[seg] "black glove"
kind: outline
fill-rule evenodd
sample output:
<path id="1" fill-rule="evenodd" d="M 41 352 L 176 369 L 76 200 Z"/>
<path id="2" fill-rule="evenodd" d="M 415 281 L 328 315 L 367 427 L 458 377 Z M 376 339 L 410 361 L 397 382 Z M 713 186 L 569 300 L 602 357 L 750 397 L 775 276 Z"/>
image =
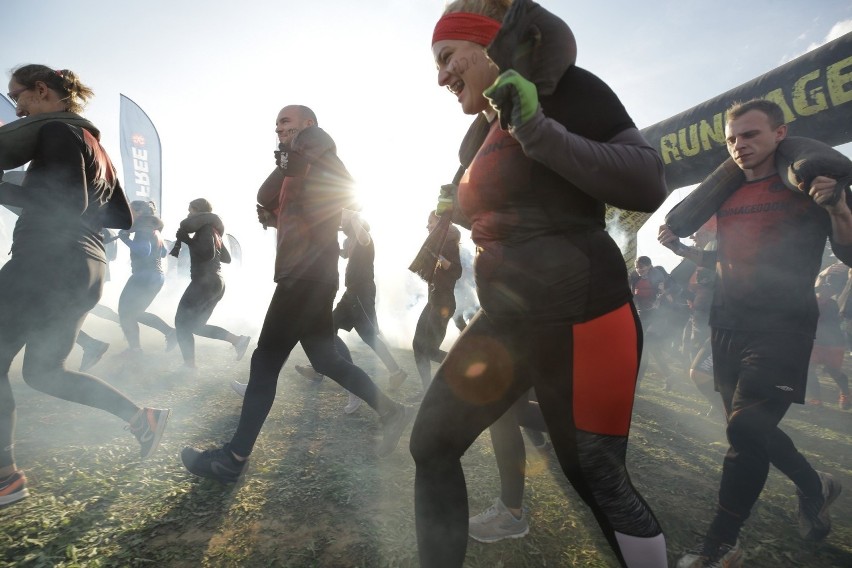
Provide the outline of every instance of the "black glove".
<path id="1" fill-rule="evenodd" d="M 275 159 L 276 167 L 282 168 L 282 153 L 284 153 L 286 159 L 286 155 L 288 151 L 288 146 L 282 143 L 279 143 L 278 149 L 274 151 L 274 155 Z M 286 161 L 285 163 L 285 168 L 286 166 Z"/>
<path id="2" fill-rule="evenodd" d="M 282 143 L 278 145 L 280 149 L 274 152 L 277 167 L 282 170 L 284 176 L 288 176 L 293 177 L 298 176 L 302 176 L 306 173 L 308 165 L 308 161 L 299 153 L 292 148 Z"/>

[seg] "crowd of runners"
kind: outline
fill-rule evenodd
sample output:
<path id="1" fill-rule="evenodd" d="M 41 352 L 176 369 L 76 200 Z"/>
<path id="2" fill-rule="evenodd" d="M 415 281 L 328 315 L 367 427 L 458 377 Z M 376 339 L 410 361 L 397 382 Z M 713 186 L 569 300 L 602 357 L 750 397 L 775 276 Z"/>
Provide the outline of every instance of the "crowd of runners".
<path id="1" fill-rule="evenodd" d="M 626 458 L 635 392 L 650 366 L 670 389 L 682 368 L 724 421 L 729 448 L 723 462 L 717 505 L 696 548 L 679 553 L 679 568 L 743 565 L 739 534 L 761 494 L 771 463 L 795 484 L 801 538 L 820 541 L 831 532 L 830 506 L 841 493 L 841 481 L 811 464 L 778 426 L 792 404 L 827 405 L 818 383 L 820 370 L 836 381 L 840 409 L 851 406 L 843 359 L 850 346 L 852 238 L 851 162 L 818 148 L 794 185 L 779 176 L 774 155 L 781 145 L 791 148 L 782 108 L 769 100 L 732 101 L 726 113 L 725 141 L 735 175 L 706 181 L 668 214 L 657 238 L 684 261 L 669 272 L 641 255 L 631 271 L 605 226 L 605 207 L 653 213 L 667 197 L 663 161 L 640 133 L 614 91 L 593 73 L 576 65 L 576 43 L 566 22 L 527 0 L 454 0 L 434 25 L 431 45 L 438 81 L 475 120 L 460 147 L 457 174 L 436 192 L 436 208 L 423 214 L 429 234 L 418 271 L 429 291 L 411 346 L 423 392 L 401 403 L 392 398 L 408 375 L 384 343 L 376 313 L 375 245 L 367 221 L 360 215 L 352 178 L 315 113 L 307 106 L 287 103 L 274 119 L 279 144 L 268 176 L 246 207 L 262 226 L 275 228 L 274 288 L 251 359 L 247 380 L 230 385 L 243 397 L 239 420 L 232 436 L 213 448 L 184 447 L 179 460 L 194 475 L 232 484 L 243 475 L 276 395 L 280 372 L 298 343 L 311 363 L 297 371 L 317 382 L 327 376 L 348 391 L 347 414 L 364 403 L 375 411 L 382 433 L 376 456 L 390 455 L 411 423 L 410 452 L 416 467 L 413 506 L 420 564 L 427 567 L 463 566 L 469 536 L 483 543 L 524 536 L 530 531 L 523 497 L 526 455 L 522 427 L 539 450 L 554 452 L 566 477 L 590 510 L 621 566 L 650 568 L 668 565 L 664 528 L 630 479 Z M 163 333 L 165 350 L 179 347 L 185 369 L 196 372 L 195 335 L 227 342 L 241 360 L 252 339 L 207 322 L 226 293 L 221 264 L 230 262 L 223 220 L 214 210 L 215 194 L 192 199 L 178 227 L 167 230 L 153 202 L 127 200 L 95 126 L 79 114 L 93 93 L 72 71 L 33 64 L 13 69 L 7 88 L 20 120 L 0 128 L 0 167 L 7 170 L 29 164 L 22 185 L 0 183 L 0 203 L 17 211 L 10 256 L 0 270 L 0 506 L 28 497 L 27 479 L 14 458 L 15 403 L 9 373 L 13 359 L 24 349 L 22 372 L 24 383 L 51 396 L 107 411 L 127 424 L 145 459 L 156 451 L 172 411 L 135 402 L 91 373 L 110 345 L 80 331 L 88 313 L 116 322 L 125 338 L 128 361 L 142 356 L 139 323 Z M 492 508 L 470 515 L 461 457 L 488 428 L 502 484 Z M 189 281 L 172 318 L 149 312 L 166 279 L 163 266 L 188 248 Z M 128 248 L 132 272 L 114 309 L 98 304 L 118 240 Z M 387 393 L 353 360 L 340 331 L 354 329 L 378 356 L 388 372 Z M 65 361 L 77 341 L 85 350 L 80 371 L 69 370 Z M 471 233 L 476 262 L 466 262 L 458 226 Z M 447 351 L 441 349 L 451 319 L 461 332 Z M 338 303 L 339 257 L 348 260 Z M 536 48 L 529 47 L 530 29 L 538 31 Z"/>

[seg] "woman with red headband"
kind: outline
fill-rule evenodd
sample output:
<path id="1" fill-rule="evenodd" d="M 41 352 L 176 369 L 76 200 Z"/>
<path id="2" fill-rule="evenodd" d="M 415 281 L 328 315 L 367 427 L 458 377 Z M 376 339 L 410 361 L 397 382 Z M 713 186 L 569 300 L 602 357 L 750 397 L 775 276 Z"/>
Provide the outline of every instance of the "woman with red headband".
<path id="1" fill-rule="evenodd" d="M 423 567 L 461 567 L 467 545 L 468 509 L 465 481 L 460 458 L 477 437 L 534 386 L 563 472 L 592 511 L 622 567 L 666 567 L 665 539 L 655 516 L 629 480 L 625 458 L 642 337 L 621 252 L 605 230 L 605 205 L 652 212 L 666 197 L 662 160 L 642 137 L 612 89 L 594 75 L 574 65 L 577 46 L 565 22 L 527 0 L 456 0 L 449 5 L 433 31 L 432 50 L 438 69 L 438 82 L 457 97 L 464 114 L 483 116 L 482 140 L 474 143 L 473 156 L 454 194 L 442 190 L 438 210 L 470 229 L 478 250 L 475 271 L 481 308 L 449 352 L 425 395 L 411 437 L 411 452 L 416 462 L 415 505 L 420 562 Z"/>

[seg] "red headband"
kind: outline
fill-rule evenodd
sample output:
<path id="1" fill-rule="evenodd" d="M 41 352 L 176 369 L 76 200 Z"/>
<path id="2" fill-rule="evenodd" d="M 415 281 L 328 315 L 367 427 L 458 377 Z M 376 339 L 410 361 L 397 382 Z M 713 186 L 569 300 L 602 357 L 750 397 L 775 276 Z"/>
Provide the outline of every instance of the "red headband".
<path id="1" fill-rule="evenodd" d="M 432 39 L 432 45 L 441 40 L 466 40 L 484 46 L 488 46 L 494 38 L 501 26 L 501 22 L 483 15 L 466 12 L 454 12 L 443 15 L 436 24 Z"/>

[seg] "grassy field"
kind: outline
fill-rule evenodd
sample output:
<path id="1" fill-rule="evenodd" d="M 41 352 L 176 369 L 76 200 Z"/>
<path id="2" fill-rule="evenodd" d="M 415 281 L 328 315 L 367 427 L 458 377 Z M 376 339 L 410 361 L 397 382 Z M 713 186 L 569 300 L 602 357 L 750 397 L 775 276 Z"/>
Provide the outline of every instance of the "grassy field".
<path id="1" fill-rule="evenodd" d="M 229 389 L 231 379 L 247 380 L 249 356 L 237 364 L 227 346 L 201 339 L 198 346 L 201 372 L 194 376 L 181 373 L 178 353 L 160 355 L 160 344 L 148 348 L 157 358 L 136 365 L 110 352 L 94 371 L 144 405 L 172 407 L 174 413 L 160 449 L 150 461 L 140 465 L 136 441 L 112 415 L 49 398 L 26 387 L 15 369 L 11 377 L 18 404 L 17 459 L 29 478 L 30 498 L 0 510 L 0 566 L 84 566 L 417 567 L 413 512 L 413 463 L 407 450 L 408 431 L 393 456 L 379 461 L 372 450 L 381 433 L 375 414 L 365 405 L 352 416 L 342 413 L 347 394 L 329 379 L 316 386 L 295 373 L 293 363 L 306 363 L 298 347 L 281 374 L 277 398 L 242 482 L 228 487 L 194 478 L 183 470 L 178 454 L 185 444 L 216 445 L 228 440 L 236 424 L 242 400 Z M 637 397 L 628 461 L 633 480 L 664 525 L 671 563 L 706 527 L 714 505 L 725 444 L 722 418 L 717 412 L 705 417 L 707 405 L 685 377 L 668 393 L 652 368 Z M 850 447 L 851 415 L 830 404 L 823 408 L 793 407 L 783 426 L 818 468 L 835 474 L 847 488 L 834 508 L 834 532 L 821 544 L 804 543 L 797 535 L 795 489 L 789 481 L 773 469 L 759 504 L 741 535 L 748 567 L 852 567 L 852 453 Z M 587 508 L 561 476 L 552 454 L 531 453 L 526 497 L 531 529 L 527 538 L 489 545 L 470 542 L 465 566 L 481 568 L 558 566 L 601 567 L 617 565 Z M 487 433 L 463 457 L 472 514 L 483 510 L 499 492 L 497 472 Z M 373 353 L 354 340 L 354 359 L 386 388 L 386 375 Z M 412 353 L 395 349 L 395 355 L 411 376 L 396 397 L 400 400 L 417 391 Z M 837 400 L 833 383 L 823 381 L 825 400 Z"/>

